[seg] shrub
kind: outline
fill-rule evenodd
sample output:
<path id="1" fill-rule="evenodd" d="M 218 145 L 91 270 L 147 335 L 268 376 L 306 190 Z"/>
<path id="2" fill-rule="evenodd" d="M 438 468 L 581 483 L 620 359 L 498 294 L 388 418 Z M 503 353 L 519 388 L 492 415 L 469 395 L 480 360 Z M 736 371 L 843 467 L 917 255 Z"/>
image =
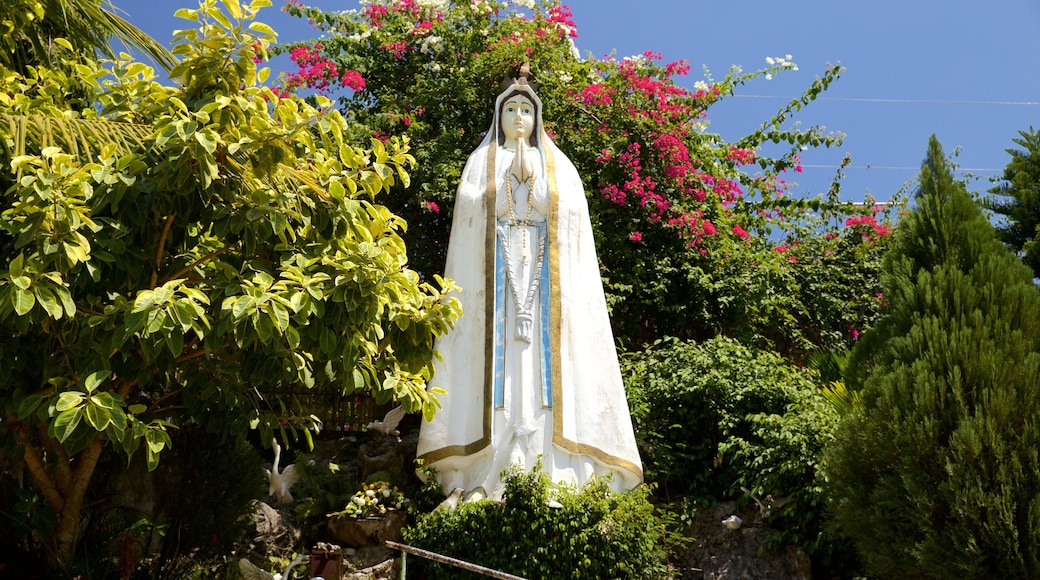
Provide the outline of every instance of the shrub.
<path id="1" fill-rule="evenodd" d="M 457 509 L 437 509 L 419 518 L 415 525 L 405 530 L 404 537 L 407 543 L 438 553 L 479 565 L 532 579 L 551 578 L 650 578 L 663 576 L 665 572 L 663 549 L 664 528 L 648 498 L 647 486 L 621 493 L 610 491 L 607 480 L 598 477 L 579 490 L 550 482 L 548 475 L 538 469 L 532 472 L 510 471 L 505 478 L 505 503 L 488 500 L 460 503 Z M 427 578 L 458 578 L 479 576 L 445 564 L 425 563 Z M 549 500 L 557 501 L 562 507 L 549 507 Z"/>
<path id="2" fill-rule="evenodd" d="M 621 360 L 647 481 L 656 485 L 662 500 L 675 506 L 682 518 L 690 518 L 695 507 L 730 499 L 751 502 L 750 494 L 771 508 L 762 510 L 777 531 L 770 541 L 775 545 L 793 545 L 804 549 L 828 568 L 839 565 L 844 551 L 824 533 L 822 491 L 817 472 L 822 448 L 838 420 L 836 412 L 823 396 L 815 372 L 791 365 L 774 353 L 749 348 L 732 339 L 718 338 L 699 343 L 663 340 L 643 351 L 627 353 Z"/>

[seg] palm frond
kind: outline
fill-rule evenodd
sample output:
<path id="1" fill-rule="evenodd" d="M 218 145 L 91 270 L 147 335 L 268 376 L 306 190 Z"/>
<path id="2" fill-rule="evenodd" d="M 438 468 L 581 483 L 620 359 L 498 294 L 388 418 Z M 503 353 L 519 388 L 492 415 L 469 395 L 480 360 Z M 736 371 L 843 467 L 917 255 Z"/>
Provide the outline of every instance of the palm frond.
<path id="1" fill-rule="evenodd" d="M 14 140 L 11 156 L 25 155 L 28 151 L 39 150 L 51 146 L 56 146 L 77 157 L 91 157 L 105 144 L 115 144 L 121 152 L 128 153 L 140 150 L 154 130 L 151 125 L 102 120 L 39 116 L 13 115 L 0 113 L 0 124 L 6 126 L 6 131 Z"/>
<path id="2" fill-rule="evenodd" d="M 845 417 L 851 414 L 858 405 L 860 398 L 860 392 L 851 390 L 847 388 L 843 381 L 833 381 L 823 387 L 822 392 L 823 396 L 828 402 L 837 412 L 840 417 Z"/>

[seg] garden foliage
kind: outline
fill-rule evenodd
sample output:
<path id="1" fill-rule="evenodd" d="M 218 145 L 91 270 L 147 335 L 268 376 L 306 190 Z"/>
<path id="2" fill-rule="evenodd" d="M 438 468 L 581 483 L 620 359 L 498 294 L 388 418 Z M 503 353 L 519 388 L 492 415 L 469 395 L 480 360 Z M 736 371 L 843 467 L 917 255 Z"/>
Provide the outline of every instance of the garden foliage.
<path id="1" fill-rule="evenodd" d="M 697 508 L 723 500 L 739 500 L 746 505 L 756 505 L 751 495 L 774 507 L 762 512 L 781 534 L 773 539 L 779 545 L 798 545 L 811 553 L 828 541 L 823 534 L 822 494 L 818 471 L 820 453 L 837 422 L 837 413 L 823 397 L 815 374 L 787 362 L 770 352 L 748 348 L 731 339 L 719 338 L 699 344 L 666 339 L 642 351 L 626 353 L 622 364 L 647 480 L 654 481 L 659 498 L 684 507 L 686 518 Z"/>
<path id="2" fill-rule="evenodd" d="M 205 0 L 198 9 L 177 12 L 193 24 L 175 36 L 174 86 L 162 86 L 149 66 L 128 60 L 105 63 L 69 58 L 69 67 L 30 66 L 24 74 L 0 67 L 0 188 L 0 360 L 0 439 L 11 457 L 21 458 L 40 495 L 59 516 L 55 528 L 39 531 L 51 541 L 55 561 L 68 562 L 75 546 L 85 494 L 100 456 L 108 451 L 131 456 L 141 449 L 151 469 L 171 442 L 168 430 L 188 421 L 204 430 L 232 433 L 258 428 L 265 443 L 276 430 L 310 438 L 311 421 L 293 406 L 292 391 L 302 389 L 371 393 L 380 403 L 395 399 L 409 410 L 432 414 L 437 403 L 426 388 L 435 335 L 446 333 L 459 313 L 457 301 L 443 297 L 453 285 L 430 277 L 426 283 L 408 265 L 400 219 L 374 198 L 408 179 L 413 161 L 405 138 L 350 143 L 347 120 L 324 101 L 311 105 L 261 86 L 269 72 L 256 66 L 275 36 L 268 26 L 251 20 L 265 0 L 244 6 L 236 0 Z"/>
<path id="3" fill-rule="evenodd" d="M 839 426 L 824 458 L 835 528 L 852 539 L 871 574 L 881 577 L 960 578 L 1030 578 L 1040 576 L 1040 292 L 1033 282 L 1033 272 L 999 242 L 993 227 L 961 182 L 955 181 L 938 142 L 933 136 L 922 169 L 915 210 L 901 220 L 884 266 L 885 312 L 875 330 L 864 335 L 849 361 L 851 387 L 862 389 L 859 406 Z"/>
<path id="4" fill-rule="evenodd" d="M 664 530 L 648 498 L 649 490 L 645 487 L 622 493 L 611 492 L 607 480 L 595 479 L 579 490 L 550 482 L 548 475 L 538 469 L 525 473 L 513 468 L 506 474 L 504 503 L 488 500 L 460 503 L 456 509 L 439 508 L 420 518 L 405 533 L 405 543 L 471 563 L 531 579 L 580 578 L 647 579 L 664 575 Z M 484 577 L 448 565 L 431 563 L 425 566 L 426 578 Z M 550 500 L 563 507 L 549 507 Z"/>

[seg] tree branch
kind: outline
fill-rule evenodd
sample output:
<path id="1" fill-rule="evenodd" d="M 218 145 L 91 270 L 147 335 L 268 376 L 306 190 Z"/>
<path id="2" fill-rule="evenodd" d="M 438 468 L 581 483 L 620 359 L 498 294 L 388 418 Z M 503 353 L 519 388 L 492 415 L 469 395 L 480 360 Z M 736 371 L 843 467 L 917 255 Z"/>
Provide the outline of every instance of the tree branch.
<path id="1" fill-rule="evenodd" d="M 63 509 L 65 502 L 61 494 L 48 474 L 42 458 L 34 447 L 24 424 L 20 421 L 14 420 L 11 425 L 16 441 L 23 446 L 23 458 L 33 480 L 40 492 L 51 507 L 58 513 Z"/>
<path id="2" fill-rule="evenodd" d="M 69 467 L 69 458 L 67 453 L 60 443 L 49 435 L 46 425 L 41 425 L 38 427 L 40 440 L 45 451 L 53 454 L 56 458 L 54 472 L 54 482 L 60 492 L 64 494 L 68 491 L 72 475 L 71 469 Z"/>
<path id="3" fill-rule="evenodd" d="M 225 246 L 199 259 L 178 271 L 163 281 L 165 282 L 169 280 L 176 279 L 190 271 L 195 267 L 207 261 L 236 247 L 236 243 L 225 245 Z"/>
<path id="4" fill-rule="evenodd" d="M 152 274 L 150 284 L 150 289 L 154 289 L 156 287 L 158 278 L 158 273 L 161 263 L 162 257 L 164 253 L 166 241 L 172 226 L 176 214 L 175 213 L 168 216 L 158 243 L 155 258 L 155 267 Z"/>

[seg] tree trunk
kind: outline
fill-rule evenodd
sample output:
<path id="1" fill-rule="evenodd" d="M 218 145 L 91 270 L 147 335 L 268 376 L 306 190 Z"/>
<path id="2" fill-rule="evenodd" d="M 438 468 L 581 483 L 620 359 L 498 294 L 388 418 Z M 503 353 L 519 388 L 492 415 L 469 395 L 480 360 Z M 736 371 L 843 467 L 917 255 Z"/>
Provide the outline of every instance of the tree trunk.
<path id="1" fill-rule="evenodd" d="M 82 512 L 85 497 L 103 448 L 103 443 L 99 435 L 95 436 L 81 452 L 74 456 L 69 456 L 57 445 L 48 450 L 56 459 L 49 462 L 45 459 L 45 451 L 33 441 L 24 425 L 17 425 L 14 431 L 24 450 L 24 458 L 34 484 L 57 514 L 58 524 L 52 538 L 44 539 L 50 549 L 48 565 L 55 570 L 66 567 L 71 563 L 79 537 Z M 46 434 L 45 427 L 41 427 L 45 438 Z"/>

